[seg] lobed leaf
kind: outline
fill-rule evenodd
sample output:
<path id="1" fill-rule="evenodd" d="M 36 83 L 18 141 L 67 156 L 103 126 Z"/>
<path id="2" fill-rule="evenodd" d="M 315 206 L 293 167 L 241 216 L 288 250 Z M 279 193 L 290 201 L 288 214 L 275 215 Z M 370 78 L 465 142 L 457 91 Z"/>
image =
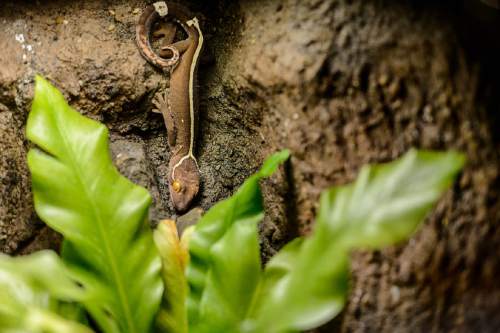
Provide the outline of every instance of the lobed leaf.
<path id="1" fill-rule="evenodd" d="M 28 163 L 32 176 L 35 209 L 43 221 L 66 237 L 62 256 L 79 277 L 92 299 L 85 301 L 85 306 L 104 332 L 141 333 L 150 331 L 154 316 L 158 309 L 163 289 L 160 274 L 161 261 L 152 241 L 152 234 L 147 222 L 147 213 L 151 200 L 147 191 L 121 176 L 113 165 L 109 154 L 107 142 L 108 132 L 104 125 L 84 117 L 69 107 L 60 92 L 41 77 L 36 76 L 35 96 L 27 125 L 27 137 L 42 150 L 31 149 L 28 155 Z"/>
<path id="2" fill-rule="evenodd" d="M 444 153 L 411 149 L 402 158 L 390 163 L 379 165 L 363 167 L 356 181 L 351 185 L 330 189 L 322 194 L 317 223 L 331 235 L 341 233 L 344 246 L 351 247 L 379 248 L 399 242 L 409 237 L 443 193 L 451 186 L 457 174 L 463 167 L 465 160 L 463 155 L 452 151 Z"/>
<path id="3" fill-rule="evenodd" d="M 73 302 L 85 301 L 86 293 L 71 276 L 57 255 L 51 251 L 42 251 L 28 256 L 13 258 L 0 253 L 0 332 L 16 332 L 65 333 L 69 332 L 82 333 L 91 333 L 92 330 L 78 322 L 79 314 L 78 308 Z"/>
<path id="4" fill-rule="evenodd" d="M 442 153 L 412 150 L 402 158 L 389 164 L 364 167 L 354 184 L 333 188 L 324 192 L 320 202 L 319 214 L 313 234 L 306 239 L 293 242 L 287 246 L 267 265 L 259 297 L 260 303 L 253 312 L 251 324 L 254 332 L 287 332 L 311 329 L 325 323 L 339 313 L 344 306 L 348 289 L 348 253 L 354 247 L 371 248 L 379 248 L 399 242 L 409 237 L 442 194 L 451 184 L 464 163 L 464 157 L 460 154 L 453 152 Z"/>
<path id="5" fill-rule="evenodd" d="M 188 315 L 190 327 L 196 332 L 238 331 L 252 305 L 255 289 L 260 282 L 261 268 L 257 230 L 256 224 L 263 218 L 263 208 L 259 180 L 272 174 L 289 156 L 288 150 L 273 155 L 266 160 L 261 170 L 246 180 L 236 193 L 231 197 L 215 205 L 204 215 L 194 229 L 189 242 L 190 260 L 187 271 L 187 276 L 190 288 L 188 300 Z"/>

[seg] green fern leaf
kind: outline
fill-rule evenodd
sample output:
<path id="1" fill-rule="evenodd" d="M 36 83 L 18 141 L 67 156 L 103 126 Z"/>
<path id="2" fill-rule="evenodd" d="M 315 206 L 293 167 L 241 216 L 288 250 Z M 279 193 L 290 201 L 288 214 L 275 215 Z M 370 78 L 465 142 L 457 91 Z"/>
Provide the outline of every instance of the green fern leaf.
<path id="1" fill-rule="evenodd" d="M 105 126 L 83 116 L 68 106 L 61 93 L 41 77 L 36 76 L 35 96 L 27 125 L 27 137 L 41 149 L 30 149 L 28 163 L 32 176 L 35 208 L 39 216 L 51 227 L 64 235 L 65 239 L 63 258 L 79 275 L 89 293 L 93 294 L 93 300 L 85 302 L 86 307 L 104 332 L 141 333 L 149 332 L 160 303 L 163 287 L 160 276 L 161 261 L 153 242 L 152 233 L 147 222 L 148 209 L 151 200 L 147 191 L 124 178 L 112 164 L 107 143 L 108 133 Z"/>
<path id="2" fill-rule="evenodd" d="M 0 333 L 20 332 L 45 333 L 93 333 L 91 329 L 78 322 L 80 309 L 74 302 L 83 302 L 86 297 L 85 291 L 71 277 L 58 256 L 54 252 L 46 250 L 30 255 L 13 258 L 0 253 Z"/>

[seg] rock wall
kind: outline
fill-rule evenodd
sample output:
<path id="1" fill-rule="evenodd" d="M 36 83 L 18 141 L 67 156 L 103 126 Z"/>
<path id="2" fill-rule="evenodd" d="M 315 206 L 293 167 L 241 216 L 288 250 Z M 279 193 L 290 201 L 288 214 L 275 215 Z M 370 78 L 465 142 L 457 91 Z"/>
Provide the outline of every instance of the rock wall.
<path id="1" fill-rule="evenodd" d="M 319 331 L 330 332 L 497 332 L 500 328 L 500 286 L 496 277 L 500 272 L 500 260 L 496 254 L 500 245 L 499 166 L 499 104 L 498 41 L 487 39 L 496 35 L 495 16 L 472 1 L 458 2 L 347 0 L 318 0 L 225 1 L 213 2 L 194 1 L 186 3 L 200 18 L 207 45 L 199 71 L 200 121 L 197 146 L 203 186 L 195 204 L 206 209 L 232 193 L 269 153 L 288 146 L 294 155 L 278 175 L 263 183 L 268 215 L 261 227 L 263 255 L 266 259 L 289 239 L 308 232 L 313 224 L 319 193 L 328 186 L 344 184 L 354 179 L 362 164 L 392 160 L 413 146 L 430 149 L 456 149 L 467 153 L 469 163 L 452 190 L 448 192 L 421 229 L 409 242 L 378 252 L 359 251 L 353 254 L 353 280 L 349 304 L 341 316 Z M 4 2 L 0 9 L 0 49 L 0 239 L 0 250 L 9 253 L 25 253 L 44 247 L 57 247 L 60 238 L 42 225 L 33 212 L 25 155 L 29 147 L 23 133 L 33 90 L 33 75 L 39 72 L 59 87 L 77 111 L 105 123 L 111 129 L 111 151 L 118 168 L 128 177 L 147 188 L 153 194 L 152 222 L 174 215 L 165 181 L 169 154 L 162 117 L 150 112 L 152 95 L 168 86 L 168 80 L 146 63 L 137 52 L 134 41 L 135 24 L 145 3 L 141 1 L 89 1 Z"/>

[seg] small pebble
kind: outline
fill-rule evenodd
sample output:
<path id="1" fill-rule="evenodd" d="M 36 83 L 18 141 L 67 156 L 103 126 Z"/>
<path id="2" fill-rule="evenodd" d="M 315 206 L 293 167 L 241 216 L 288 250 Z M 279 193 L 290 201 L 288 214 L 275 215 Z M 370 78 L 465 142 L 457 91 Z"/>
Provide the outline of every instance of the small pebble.
<path id="1" fill-rule="evenodd" d="M 398 109 L 402 106 L 402 102 L 401 99 L 397 99 L 392 105 L 393 110 L 394 109 Z"/>
<path id="2" fill-rule="evenodd" d="M 108 31 L 112 31 L 115 30 L 115 26 L 116 25 L 112 24 L 108 27 Z"/>
<path id="3" fill-rule="evenodd" d="M 384 86 L 388 83 L 389 79 L 388 75 L 384 73 L 384 74 L 381 75 L 378 79 L 378 81 L 379 85 Z"/>
<path id="4" fill-rule="evenodd" d="M 159 1 L 152 4 L 154 5 L 155 10 L 161 18 L 167 15 L 168 13 L 168 8 L 165 2 L 163 1 Z"/>
<path id="5" fill-rule="evenodd" d="M 134 14 L 138 14 L 140 11 L 140 9 L 139 8 L 135 8 L 132 13 Z"/>
<path id="6" fill-rule="evenodd" d="M 398 303 L 400 299 L 400 290 L 397 286 L 393 286 L 390 288 L 390 292 L 393 303 Z"/>
<path id="7" fill-rule="evenodd" d="M 424 121 L 429 123 L 432 122 L 433 122 L 432 107 L 431 105 L 426 105 L 423 110 L 423 115 L 422 117 Z"/>
<path id="8" fill-rule="evenodd" d="M 115 15 L 115 11 L 111 9 L 108 10 L 108 11 L 110 15 L 114 16 Z"/>

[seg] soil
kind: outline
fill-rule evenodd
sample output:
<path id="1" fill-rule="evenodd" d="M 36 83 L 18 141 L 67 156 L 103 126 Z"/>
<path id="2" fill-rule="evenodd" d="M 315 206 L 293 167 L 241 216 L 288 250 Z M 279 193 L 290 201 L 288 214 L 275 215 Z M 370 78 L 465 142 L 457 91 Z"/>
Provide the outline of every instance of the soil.
<path id="1" fill-rule="evenodd" d="M 500 14 L 472 0 L 460 2 L 357 0 L 314 0 L 220 1 L 188 1 L 184 3 L 199 16 L 207 44 L 199 70 L 200 120 L 196 151 L 202 175 L 202 188 L 194 205 L 207 209 L 232 193 L 269 153 L 288 146 L 293 157 L 278 174 L 263 183 L 267 215 L 260 228 L 264 260 L 295 235 L 308 233 L 313 225 L 320 191 L 330 186 L 344 184 L 354 179 L 362 164 L 392 160 L 412 147 L 431 149 L 456 149 L 467 153 L 468 164 L 453 188 L 446 194 L 418 233 L 409 242 L 381 251 L 359 251 L 353 254 L 352 267 L 353 278 L 349 302 L 343 314 L 319 331 L 326 332 L 496 332 L 500 330 L 500 258 L 497 254 L 500 246 L 500 180 L 499 53 Z M 34 74 L 41 73 L 62 90 L 72 106 L 80 112 L 110 127 L 112 157 L 122 173 L 152 193 L 151 223 L 175 215 L 165 183 L 169 153 L 162 117 L 151 112 L 151 100 L 156 92 L 168 86 L 168 79 L 145 62 L 134 44 L 135 24 L 145 1 L 3 1 L 0 10 L 0 150 L 0 252 L 21 254 L 59 245 L 60 237 L 43 225 L 34 213 L 25 158 L 30 145 L 24 137 L 24 126 L 32 99 Z"/>

